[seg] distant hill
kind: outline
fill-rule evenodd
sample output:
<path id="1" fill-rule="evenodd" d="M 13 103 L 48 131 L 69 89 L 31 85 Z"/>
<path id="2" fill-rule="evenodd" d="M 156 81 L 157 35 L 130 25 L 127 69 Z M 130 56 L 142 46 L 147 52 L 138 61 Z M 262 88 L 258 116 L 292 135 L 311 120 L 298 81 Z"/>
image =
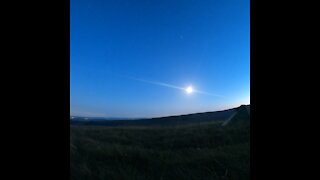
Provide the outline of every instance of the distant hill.
<path id="1" fill-rule="evenodd" d="M 227 119 L 238 111 L 238 109 L 245 109 L 250 115 L 250 105 L 242 105 L 242 106 L 235 108 L 230 109 L 221 111 L 210 112 L 191 114 L 175 116 L 162 117 L 145 119 L 136 119 L 136 120 L 121 118 L 116 119 L 100 118 L 92 118 L 74 117 L 69 120 L 72 125 L 93 125 L 114 126 L 124 126 L 122 125 L 138 126 L 142 125 L 144 126 L 153 125 L 157 125 L 161 126 L 166 125 L 178 125 L 185 124 L 204 123 L 214 121 L 226 121 Z"/>
<path id="2" fill-rule="evenodd" d="M 70 120 L 73 121 L 99 121 L 110 120 L 108 121 L 113 120 L 130 120 L 143 119 L 141 118 L 130 118 L 114 117 L 88 117 L 74 116 L 70 116 Z"/>
<path id="3" fill-rule="evenodd" d="M 246 121 L 249 120 L 250 122 L 250 106 L 248 105 L 249 106 L 243 105 L 239 106 L 241 107 L 236 108 L 234 113 L 227 119 L 223 122 L 222 126 L 225 126 L 229 124 L 242 123 L 242 121 Z"/>

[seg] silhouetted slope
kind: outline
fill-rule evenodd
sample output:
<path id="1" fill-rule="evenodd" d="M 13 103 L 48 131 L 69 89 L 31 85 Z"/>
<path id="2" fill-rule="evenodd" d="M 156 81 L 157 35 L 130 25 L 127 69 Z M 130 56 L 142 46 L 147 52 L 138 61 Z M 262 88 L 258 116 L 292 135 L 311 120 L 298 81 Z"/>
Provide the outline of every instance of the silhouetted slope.
<path id="1" fill-rule="evenodd" d="M 187 124 L 202 123 L 214 121 L 223 121 L 227 119 L 229 117 L 235 112 L 237 108 L 232 108 L 234 109 L 230 109 L 221 111 L 209 112 L 192 114 L 176 116 L 163 117 L 146 119 L 134 120 L 95 120 L 93 119 L 89 121 L 84 121 L 70 120 L 71 124 L 76 125 L 95 125 L 116 126 L 129 125 L 133 126 L 137 126 L 144 125 L 144 126 L 151 125 L 176 125 Z"/>
<path id="2" fill-rule="evenodd" d="M 225 121 L 223 122 L 222 126 L 224 126 L 236 123 L 243 123 L 243 121 L 246 121 L 250 122 L 250 106 L 248 105 L 241 105 L 240 107 L 236 108 L 232 115 Z"/>

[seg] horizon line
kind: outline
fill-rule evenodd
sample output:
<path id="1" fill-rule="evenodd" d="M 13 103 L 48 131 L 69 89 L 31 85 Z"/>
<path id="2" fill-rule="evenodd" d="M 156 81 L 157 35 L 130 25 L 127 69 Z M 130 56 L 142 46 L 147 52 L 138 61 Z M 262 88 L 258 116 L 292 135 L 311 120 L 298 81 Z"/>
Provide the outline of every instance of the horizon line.
<path id="1" fill-rule="evenodd" d="M 211 111 L 196 112 L 192 113 L 182 114 L 176 114 L 172 115 L 158 116 L 142 117 L 128 117 L 112 116 L 89 116 L 75 115 L 71 115 L 70 113 L 70 117 L 74 117 L 87 118 L 108 118 L 113 119 L 111 118 L 118 119 L 144 119 L 161 118 L 168 117 L 179 116 L 195 114 L 199 114 L 203 113 L 214 112 L 223 111 L 232 109 L 237 108 L 243 105 L 248 106 L 251 104 L 241 104 L 241 105 L 229 108 L 222 109 Z"/>

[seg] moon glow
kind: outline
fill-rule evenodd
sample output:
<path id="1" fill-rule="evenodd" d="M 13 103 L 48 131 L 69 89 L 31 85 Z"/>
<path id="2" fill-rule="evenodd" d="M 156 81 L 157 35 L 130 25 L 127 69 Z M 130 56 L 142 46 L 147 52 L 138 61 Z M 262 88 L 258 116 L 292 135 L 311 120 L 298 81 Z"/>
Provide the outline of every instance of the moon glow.
<path id="1" fill-rule="evenodd" d="M 188 93 L 186 94 L 190 94 L 194 91 L 193 90 L 192 86 L 189 86 L 184 90 Z"/>

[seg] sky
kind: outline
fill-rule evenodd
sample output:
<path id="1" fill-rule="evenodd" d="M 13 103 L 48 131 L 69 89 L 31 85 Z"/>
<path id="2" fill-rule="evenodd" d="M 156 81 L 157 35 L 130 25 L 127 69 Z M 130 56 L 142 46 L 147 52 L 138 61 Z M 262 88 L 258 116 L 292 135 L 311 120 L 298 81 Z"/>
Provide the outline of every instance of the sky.
<path id="1" fill-rule="evenodd" d="M 222 110 L 236 107 L 242 104 L 250 104 L 250 0 L 244 0 L 93 0 L 70 0 L 70 115 L 75 116 L 108 117 L 128 117 L 132 118 L 165 116 Z M 188 94 L 185 90 L 189 86 L 193 87 L 193 92 Z"/>

